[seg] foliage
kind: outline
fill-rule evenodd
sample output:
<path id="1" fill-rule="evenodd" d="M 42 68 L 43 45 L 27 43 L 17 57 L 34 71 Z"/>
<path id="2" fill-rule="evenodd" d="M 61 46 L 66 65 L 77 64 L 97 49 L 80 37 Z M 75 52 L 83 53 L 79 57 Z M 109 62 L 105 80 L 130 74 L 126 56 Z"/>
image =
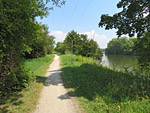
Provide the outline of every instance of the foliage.
<path id="1" fill-rule="evenodd" d="M 139 62 L 142 68 L 150 69 L 150 31 L 149 33 L 145 33 L 143 37 L 137 39 L 136 45 L 135 48 L 136 52 L 140 55 L 139 60 Z"/>
<path id="2" fill-rule="evenodd" d="M 53 59 L 54 55 L 47 55 L 47 56 L 34 59 L 28 59 L 23 62 L 23 67 L 29 72 L 33 75 L 35 75 L 36 80 L 32 81 L 33 82 L 29 84 L 28 87 L 22 89 L 22 91 L 14 92 L 13 91 L 11 95 L 9 94 L 5 95 L 7 96 L 1 97 L 0 98 L 0 113 L 29 113 L 33 112 L 36 107 L 37 104 L 40 97 L 41 92 L 45 83 L 45 79 L 46 79 L 45 75 L 46 71 Z"/>
<path id="3" fill-rule="evenodd" d="M 117 5 L 118 8 L 122 8 L 122 10 L 118 13 L 117 13 L 112 16 L 110 16 L 107 14 L 101 16 L 101 20 L 99 24 L 99 27 L 107 26 L 105 28 L 106 30 L 114 28 L 119 30 L 117 30 L 117 35 L 120 36 L 124 34 L 129 34 L 130 37 L 134 36 L 135 33 L 137 33 L 138 37 L 142 36 L 144 34 L 142 33 L 149 32 L 150 30 L 150 1 L 148 0 L 120 0 L 120 1 Z"/>
<path id="4" fill-rule="evenodd" d="M 28 79 L 26 80 L 26 76 L 28 78 L 28 76 L 25 70 L 23 69 L 22 68 L 20 64 L 21 60 L 23 54 L 32 50 L 31 46 L 37 38 L 37 34 L 38 28 L 39 27 L 35 21 L 35 18 L 38 16 L 43 17 L 49 14 L 48 13 L 48 12 L 51 8 L 46 7 L 46 4 L 42 1 L 44 0 L 0 0 L 0 51 L 0 83 L 1 91 L 6 90 L 9 92 L 20 87 L 25 87 L 28 82 Z M 25 84 L 18 82 L 21 81 L 27 81 Z M 55 1 L 56 0 L 51 0 L 57 2 L 59 2 L 59 0 Z"/>
<path id="5" fill-rule="evenodd" d="M 14 92 L 12 91 L 17 91 L 23 88 L 24 87 L 28 86 L 28 82 L 29 84 L 30 82 L 35 80 L 35 75 L 32 74 L 25 69 L 21 66 L 18 67 L 13 70 L 7 71 L 3 74 L 5 74 L 5 76 L 0 78 L 0 87 L 1 85 L 0 92 L 0 96 L 7 95 L 9 93 Z"/>
<path id="6" fill-rule="evenodd" d="M 80 48 L 79 44 L 80 42 L 79 34 L 73 30 L 72 31 L 68 33 L 64 41 L 65 49 L 67 50 L 71 50 L 73 53 L 78 54 L 79 54 L 79 49 L 80 51 L 79 47 Z"/>
<path id="7" fill-rule="evenodd" d="M 31 51 L 25 53 L 24 57 L 27 58 L 35 58 L 44 56 L 48 53 L 49 54 L 51 54 L 54 48 L 55 41 L 54 40 L 55 37 L 53 36 L 49 36 L 48 31 L 48 26 L 44 25 L 43 23 L 43 25 L 36 23 L 38 24 L 36 24 L 38 28 L 37 33 L 37 37 L 34 41 L 29 47 L 31 48 Z"/>
<path id="8" fill-rule="evenodd" d="M 145 37 L 144 33 L 149 34 L 150 30 L 150 0 L 120 0 L 120 1 L 117 5 L 118 8 L 122 8 L 122 10 L 118 13 L 117 13 L 112 16 L 107 15 L 109 14 L 105 14 L 101 16 L 101 20 L 99 23 L 99 27 L 105 27 L 106 30 L 113 29 L 113 28 L 117 29 L 117 34 L 120 38 L 121 35 L 127 34 L 131 37 L 137 34 L 139 44 L 138 42 L 136 48 L 137 50 L 140 54 L 139 62 L 142 67 L 143 68 L 147 67 L 150 63 L 148 59 L 149 59 L 149 54 L 150 56 L 149 50 L 149 46 L 144 45 L 142 46 L 146 46 L 144 48 L 139 46 L 139 45 L 143 43 L 143 44 L 148 43 L 143 41 L 146 41 L 145 38 L 143 40 L 142 38 Z M 145 55 L 146 53 L 146 57 Z"/>
<path id="9" fill-rule="evenodd" d="M 71 64 L 72 57 L 70 56 L 61 56 L 62 63 L 63 67 L 62 72 L 62 77 L 64 84 L 68 89 L 70 95 L 77 98 L 80 102 L 81 105 L 85 108 L 86 112 L 91 113 L 102 113 L 106 112 L 115 113 L 122 113 L 145 112 L 145 113 L 150 111 L 150 107 L 149 109 L 150 104 L 149 102 L 150 100 L 149 95 L 150 97 L 150 92 L 149 88 L 150 84 L 150 76 L 145 75 L 145 76 L 138 74 L 120 72 L 113 70 L 97 65 L 89 60 L 89 62 L 85 59 L 89 59 L 80 56 L 76 56 L 75 58 L 76 60 Z"/>
<path id="10" fill-rule="evenodd" d="M 63 43 L 58 43 L 58 45 L 56 47 L 56 51 L 58 51 L 57 49 L 61 47 L 62 50 L 59 49 L 60 52 L 61 50 L 63 54 L 66 51 L 70 51 L 74 53 L 72 54 L 85 56 L 89 57 L 93 57 L 91 58 L 101 61 L 103 53 L 102 55 L 102 52 L 98 46 L 97 41 L 96 43 L 93 39 L 89 40 L 87 39 L 87 35 L 81 34 L 81 35 L 76 32 L 73 29 L 72 31 L 68 33 Z"/>
<path id="11" fill-rule="evenodd" d="M 64 5 L 66 1 L 64 0 L 46 0 L 46 3 L 51 2 L 53 2 L 53 5 L 55 5 L 59 7 L 61 7 L 61 5 Z"/>
<path id="12" fill-rule="evenodd" d="M 64 44 L 60 42 L 59 41 L 56 45 L 55 51 L 60 52 L 58 53 L 64 54 L 65 52 Z"/>
<path id="13" fill-rule="evenodd" d="M 116 38 L 112 39 L 108 44 L 108 47 L 106 49 L 106 53 L 111 54 L 119 54 L 130 55 L 135 53 L 134 49 L 135 43 L 137 39 L 138 38 L 133 38 L 127 39 L 127 37 L 121 37 L 123 38 L 118 38 L 120 39 Z"/>
<path id="14" fill-rule="evenodd" d="M 55 39 L 54 41 L 55 37 L 53 36 L 48 36 L 47 39 L 46 43 L 47 45 L 47 54 L 52 54 L 54 50 Z"/>

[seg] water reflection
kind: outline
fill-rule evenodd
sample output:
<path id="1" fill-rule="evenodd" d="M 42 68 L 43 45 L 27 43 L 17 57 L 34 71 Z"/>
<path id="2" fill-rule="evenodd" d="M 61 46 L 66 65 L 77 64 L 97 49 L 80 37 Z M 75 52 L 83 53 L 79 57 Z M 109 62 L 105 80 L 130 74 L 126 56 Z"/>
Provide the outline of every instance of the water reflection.
<path id="1" fill-rule="evenodd" d="M 114 68 L 114 67 L 118 69 L 131 66 L 132 67 L 136 65 L 137 65 L 137 56 L 122 55 L 112 55 L 108 54 L 110 55 L 106 54 L 108 55 L 104 54 L 102 60 L 102 65 L 106 66 L 110 68 Z"/>

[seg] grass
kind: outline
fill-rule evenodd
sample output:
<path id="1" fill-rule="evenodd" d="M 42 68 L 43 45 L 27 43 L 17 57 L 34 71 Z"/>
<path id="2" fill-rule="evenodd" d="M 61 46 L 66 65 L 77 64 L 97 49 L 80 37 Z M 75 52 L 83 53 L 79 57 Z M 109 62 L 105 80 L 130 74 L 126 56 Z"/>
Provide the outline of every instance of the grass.
<path id="1" fill-rule="evenodd" d="M 121 72 L 106 68 L 96 64 L 91 58 L 86 58 L 79 56 L 74 56 L 73 59 L 73 64 L 71 63 L 72 57 L 70 56 L 61 56 L 62 63 L 63 69 L 62 78 L 64 82 L 64 84 L 67 88 L 69 92 L 70 96 L 73 96 L 77 98 L 82 106 L 85 110 L 85 112 L 90 113 L 149 113 L 150 111 L 150 78 L 148 77 L 134 75 L 127 73 Z"/>
<path id="2" fill-rule="evenodd" d="M 39 98 L 40 98 L 40 94 L 44 85 L 46 77 L 45 76 L 46 71 L 49 65 L 52 61 L 54 56 L 52 55 L 48 55 L 45 57 L 34 59 L 26 60 L 24 63 L 24 67 L 31 71 L 34 74 L 32 75 L 36 75 L 36 81 L 34 81 L 26 88 L 19 92 L 15 92 L 12 94 L 7 96 L 0 99 L 0 113 L 31 113 L 35 108 Z"/>

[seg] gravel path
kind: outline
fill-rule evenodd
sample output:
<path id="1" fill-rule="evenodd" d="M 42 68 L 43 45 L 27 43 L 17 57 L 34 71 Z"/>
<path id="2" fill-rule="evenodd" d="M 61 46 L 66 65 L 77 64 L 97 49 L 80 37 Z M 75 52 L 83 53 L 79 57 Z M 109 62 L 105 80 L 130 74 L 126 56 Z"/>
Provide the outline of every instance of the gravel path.
<path id="1" fill-rule="evenodd" d="M 71 99 L 68 95 L 65 88 L 64 87 L 61 79 L 60 72 L 61 74 L 60 60 L 59 56 L 55 55 L 55 57 L 52 63 L 47 71 L 46 75 L 47 79 L 41 95 L 41 97 L 38 104 L 36 109 L 34 113 L 77 113 L 78 110 L 77 109 L 76 105 Z"/>

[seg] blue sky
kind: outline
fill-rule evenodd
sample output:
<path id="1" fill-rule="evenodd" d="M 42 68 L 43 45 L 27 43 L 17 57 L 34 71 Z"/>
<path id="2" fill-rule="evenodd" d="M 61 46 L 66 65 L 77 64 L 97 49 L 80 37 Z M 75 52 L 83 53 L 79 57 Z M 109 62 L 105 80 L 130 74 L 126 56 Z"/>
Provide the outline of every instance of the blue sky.
<path id="1" fill-rule="evenodd" d="M 89 39 L 93 38 L 99 44 L 100 48 L 105 48 L 107 47 L 107 43 L 113 38 L 115 38 L 117 37 L 115 33 L 117 31 L 115 30 L 105 30 L 104 28 L 100 28 L 99 29 L 98 24 L 100 20 L 100 16 L 103 14 L 106 14 L 113 15 L 113 14 L 118 12 L 119 10 L 118 8 L 117 10 L 116 4 L 120 1 L 118 0 L 66 0 L 66 4 L 61 7 L 61 8 L 51 5 L 51 3 L 48 4 L 48 7 L 54 7 L 54 9 L 50 11 L 50 13 L 48 17 L 41 20 L 39 18 L 37 19 L 38 21 L 48 25 L 49 27 L 49 29 L 50 35 L 54 35 L 56 37 L 55 41 L 58 42 L 60 41 L 61 43 L 65 38 L 66 34 L 72 30 L 74 30 L 81 34 L 87 34 Z"/>

